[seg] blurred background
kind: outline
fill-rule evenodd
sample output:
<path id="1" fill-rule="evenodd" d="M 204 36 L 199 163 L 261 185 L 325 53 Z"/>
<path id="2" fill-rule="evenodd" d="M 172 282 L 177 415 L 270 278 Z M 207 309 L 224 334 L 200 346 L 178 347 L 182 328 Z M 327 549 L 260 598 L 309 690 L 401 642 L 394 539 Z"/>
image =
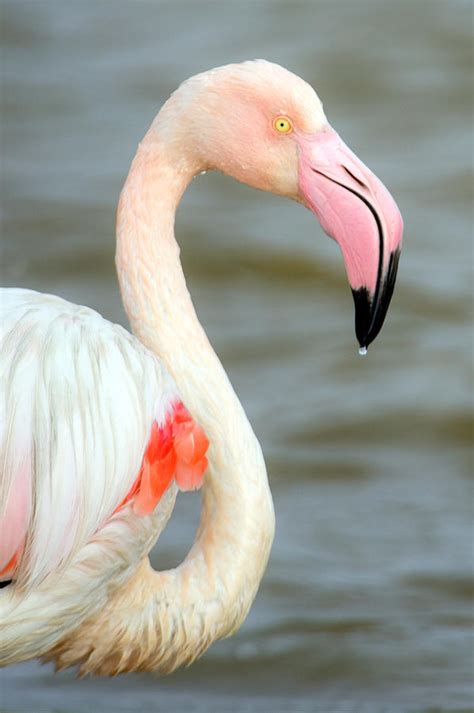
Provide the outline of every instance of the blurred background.
<path id="1" fill-rule="evenodd" d="M 118 194 L 139 140 L 171 91 L 188 76 L 217 65 L 258 57 L 281 63 L 314 85 L 336 130 L 392 191 L 405 219 L 405 240 L 396 292 L 383 331 L 365 359 L 358 358 L 353 326 L 353 305 L 337 246 L 325 236 L 313 216 L 295 204 L 249 189 L 217 174 L 200 177 L 188 189 L 178 213 L 177 230 L 185 270 L 199 316 L 234 384 L 263 447 L 276 507 L 277 533 L 268 569 L 249 617 L 238 635 L 217 644 L 192 668 L 163 679 L 137 674 L 114 680 L 76 680 L 72 671 L 57 675 L 33 662 L 1 671 L 0 707 L 3 711 L 48 712 L 104 711 L 287 712 L 459 712 L 471 710 L 473 649 L 470 636 L 472 555 L 470 442 L 471 288 L 471 44 L 472 4 L 455 0 L 384 0 L 176 2 L 117 0 L 3 0 L 3 98 L 2 157 L 3 211 L 2 283 L 48 291 L 95 308 L 108 318 L 126 324 L 114 273 L 114 217 Z M 155 567 L 178 565 L 191 545 L 199 511 L 199 496 L 181 495 L 171 522 L 153 554 Z"/>

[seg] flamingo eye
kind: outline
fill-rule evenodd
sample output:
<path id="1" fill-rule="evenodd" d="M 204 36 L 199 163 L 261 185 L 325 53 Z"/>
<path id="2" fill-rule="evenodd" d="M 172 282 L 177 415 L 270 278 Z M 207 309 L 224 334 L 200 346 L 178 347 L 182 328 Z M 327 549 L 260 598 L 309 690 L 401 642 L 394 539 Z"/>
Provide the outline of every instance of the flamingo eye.
<path id="1" fill-rule="evenodd" d="M 292 129 L 292 125 L 290 120 L 285 116 L 279 116 L 273 120 L 273 127 L 277 132 L 282 133 L 289 133 Z"/>

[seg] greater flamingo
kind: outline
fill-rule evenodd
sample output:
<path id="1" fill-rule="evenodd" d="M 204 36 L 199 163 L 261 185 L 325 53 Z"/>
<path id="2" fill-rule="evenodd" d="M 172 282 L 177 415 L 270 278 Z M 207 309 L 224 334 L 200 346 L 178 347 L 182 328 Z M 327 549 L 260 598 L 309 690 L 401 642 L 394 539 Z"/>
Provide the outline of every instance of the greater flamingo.
<path id="1" fill-rule="evenodd" d="M 274 511 L 261 449 L 235 393 L 196 316 L 182 272 L 174 230 L 175 210 L 189 181 L 203 170 L 219 170 L 242 182 L 298 201 L 316 214 L 325 231 L 339 243 L 354 296 L 356 335 L 363 351 L 380 331 L 392 295 L 402 237 L 402 220 L 396 204 L 383 184 L 363 165 L 328 124 L 319 98 L 306 82 L 278 65 L 259 60 L 212 69 L 184 82 L 161 109 L 137 150 L 118 205 L 116 263 L 123 301 L 135 336 L 85 307 L 21 288 L 1 291 L 1 362 L 3 391 L 0 570 L 0 664 L 5 665 L 39 656 L 61 668 L 79 663 L 81 673 L 115 674 L 136 669 L 168 672 L 202 654 L 214 640 L 236 632 L 250 608 L 267 563 L 274 532 Z M 174 570 L 155 572 L 147 556 L 170 516 L 178 490 L 198 487 L 203 482 L 201 517 L 196 539 L 186 559 Z"/>

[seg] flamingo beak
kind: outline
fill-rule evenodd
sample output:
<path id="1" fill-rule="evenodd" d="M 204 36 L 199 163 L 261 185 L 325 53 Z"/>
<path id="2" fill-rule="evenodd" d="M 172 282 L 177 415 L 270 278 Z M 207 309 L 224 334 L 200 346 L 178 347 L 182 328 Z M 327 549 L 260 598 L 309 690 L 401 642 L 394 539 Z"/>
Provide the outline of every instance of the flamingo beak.
<path id="1" fill-rule="evenodd" d="M 355 332 L 361 348 L 365 350 L 378 334 L 383 324 L 393 292 L 402 240 L 403 222 L 395 201 L 382 183 L 355 155 L 344 143 L 335 131 L 328 125 L 315 136 L 296 136 L 299 147 L 299 189 L 304 202 L 316 215 L 326 233 L 338 243 L 342 252 L 355 304 Z"/>

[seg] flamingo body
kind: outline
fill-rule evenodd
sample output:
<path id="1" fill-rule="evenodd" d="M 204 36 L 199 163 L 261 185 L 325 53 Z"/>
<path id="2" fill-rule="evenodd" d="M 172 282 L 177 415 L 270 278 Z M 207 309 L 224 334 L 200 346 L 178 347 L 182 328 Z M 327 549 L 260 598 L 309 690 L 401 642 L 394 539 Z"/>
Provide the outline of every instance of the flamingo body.
<path id="1" fill-rule="evenodd" d="M 132 500 L 135 513 L 145 515 L 153 511 L 174 476 L 181 489 L 188 490 L 199 486 L 207 463 L 205 455 L 208 443 L 202 431 L 190 418 L 180 400 L 176 386 L 159 359 L 121 326 L 112 324 L 91 309 L 74 305 L 60 298 L 19 289 L 4 289 L 0 294 L 2 337 L 1 367 L 4 392 L 2 401 L 6 408 L 2 436 L 4 477 L 1 482 L 1 500 L 4 506 L 0 532 L 0 571 L 3 579 L 14 577 L 19 586 L 32 588 L 54 569 L 67 567 L 72 558 L 91 538 L 100 526 L 120 508 Z M 33 514 L 31 493 L 39 495 Z"/>
<path id="2" fill-rule="evenodd" d="M 392 294 L 402 237 L 402 219 L 388 190 L 342 141 L 328 122 L 317 94 L 305 81 L 277 65 L 259 60 L 212 69 L 183 83 L 161 109 L 139 147 L 118 201 L 116 264 L 123 302 L 135 337 L 91 310 L 54 297 L 16 288 L 0 292 L 2 413 L 0 428 L 1 468 L 0 491 L 0 580 L 13 581 L 0 590 L 0 666 L 36 657 L 54 661 L 59 668 L 79 663 L 81 672 L 111 675 L 132 670 L 171 671 L 201 655 L 213 641 L 237 631 L 251 606 L 267 564 L 274 533 L 273 505 L 261 449 L 239 401 L 198 320 L 183 275 L 174 230 L 175 211 L 189 182 L 202 171 L 217 169 L 248 185 L 291 198 L 313 211 L 328 234 L 339 243 L 354 296 L 357 338 L 363 350 L 375 339 L 383 323 Z M 176 568 L 158 573 L 151 569 L 147 555 L 170 517 L 178 489 L 197 488 L 203 483 L 201 517 L 195 540 L 185 560 Z"/>

